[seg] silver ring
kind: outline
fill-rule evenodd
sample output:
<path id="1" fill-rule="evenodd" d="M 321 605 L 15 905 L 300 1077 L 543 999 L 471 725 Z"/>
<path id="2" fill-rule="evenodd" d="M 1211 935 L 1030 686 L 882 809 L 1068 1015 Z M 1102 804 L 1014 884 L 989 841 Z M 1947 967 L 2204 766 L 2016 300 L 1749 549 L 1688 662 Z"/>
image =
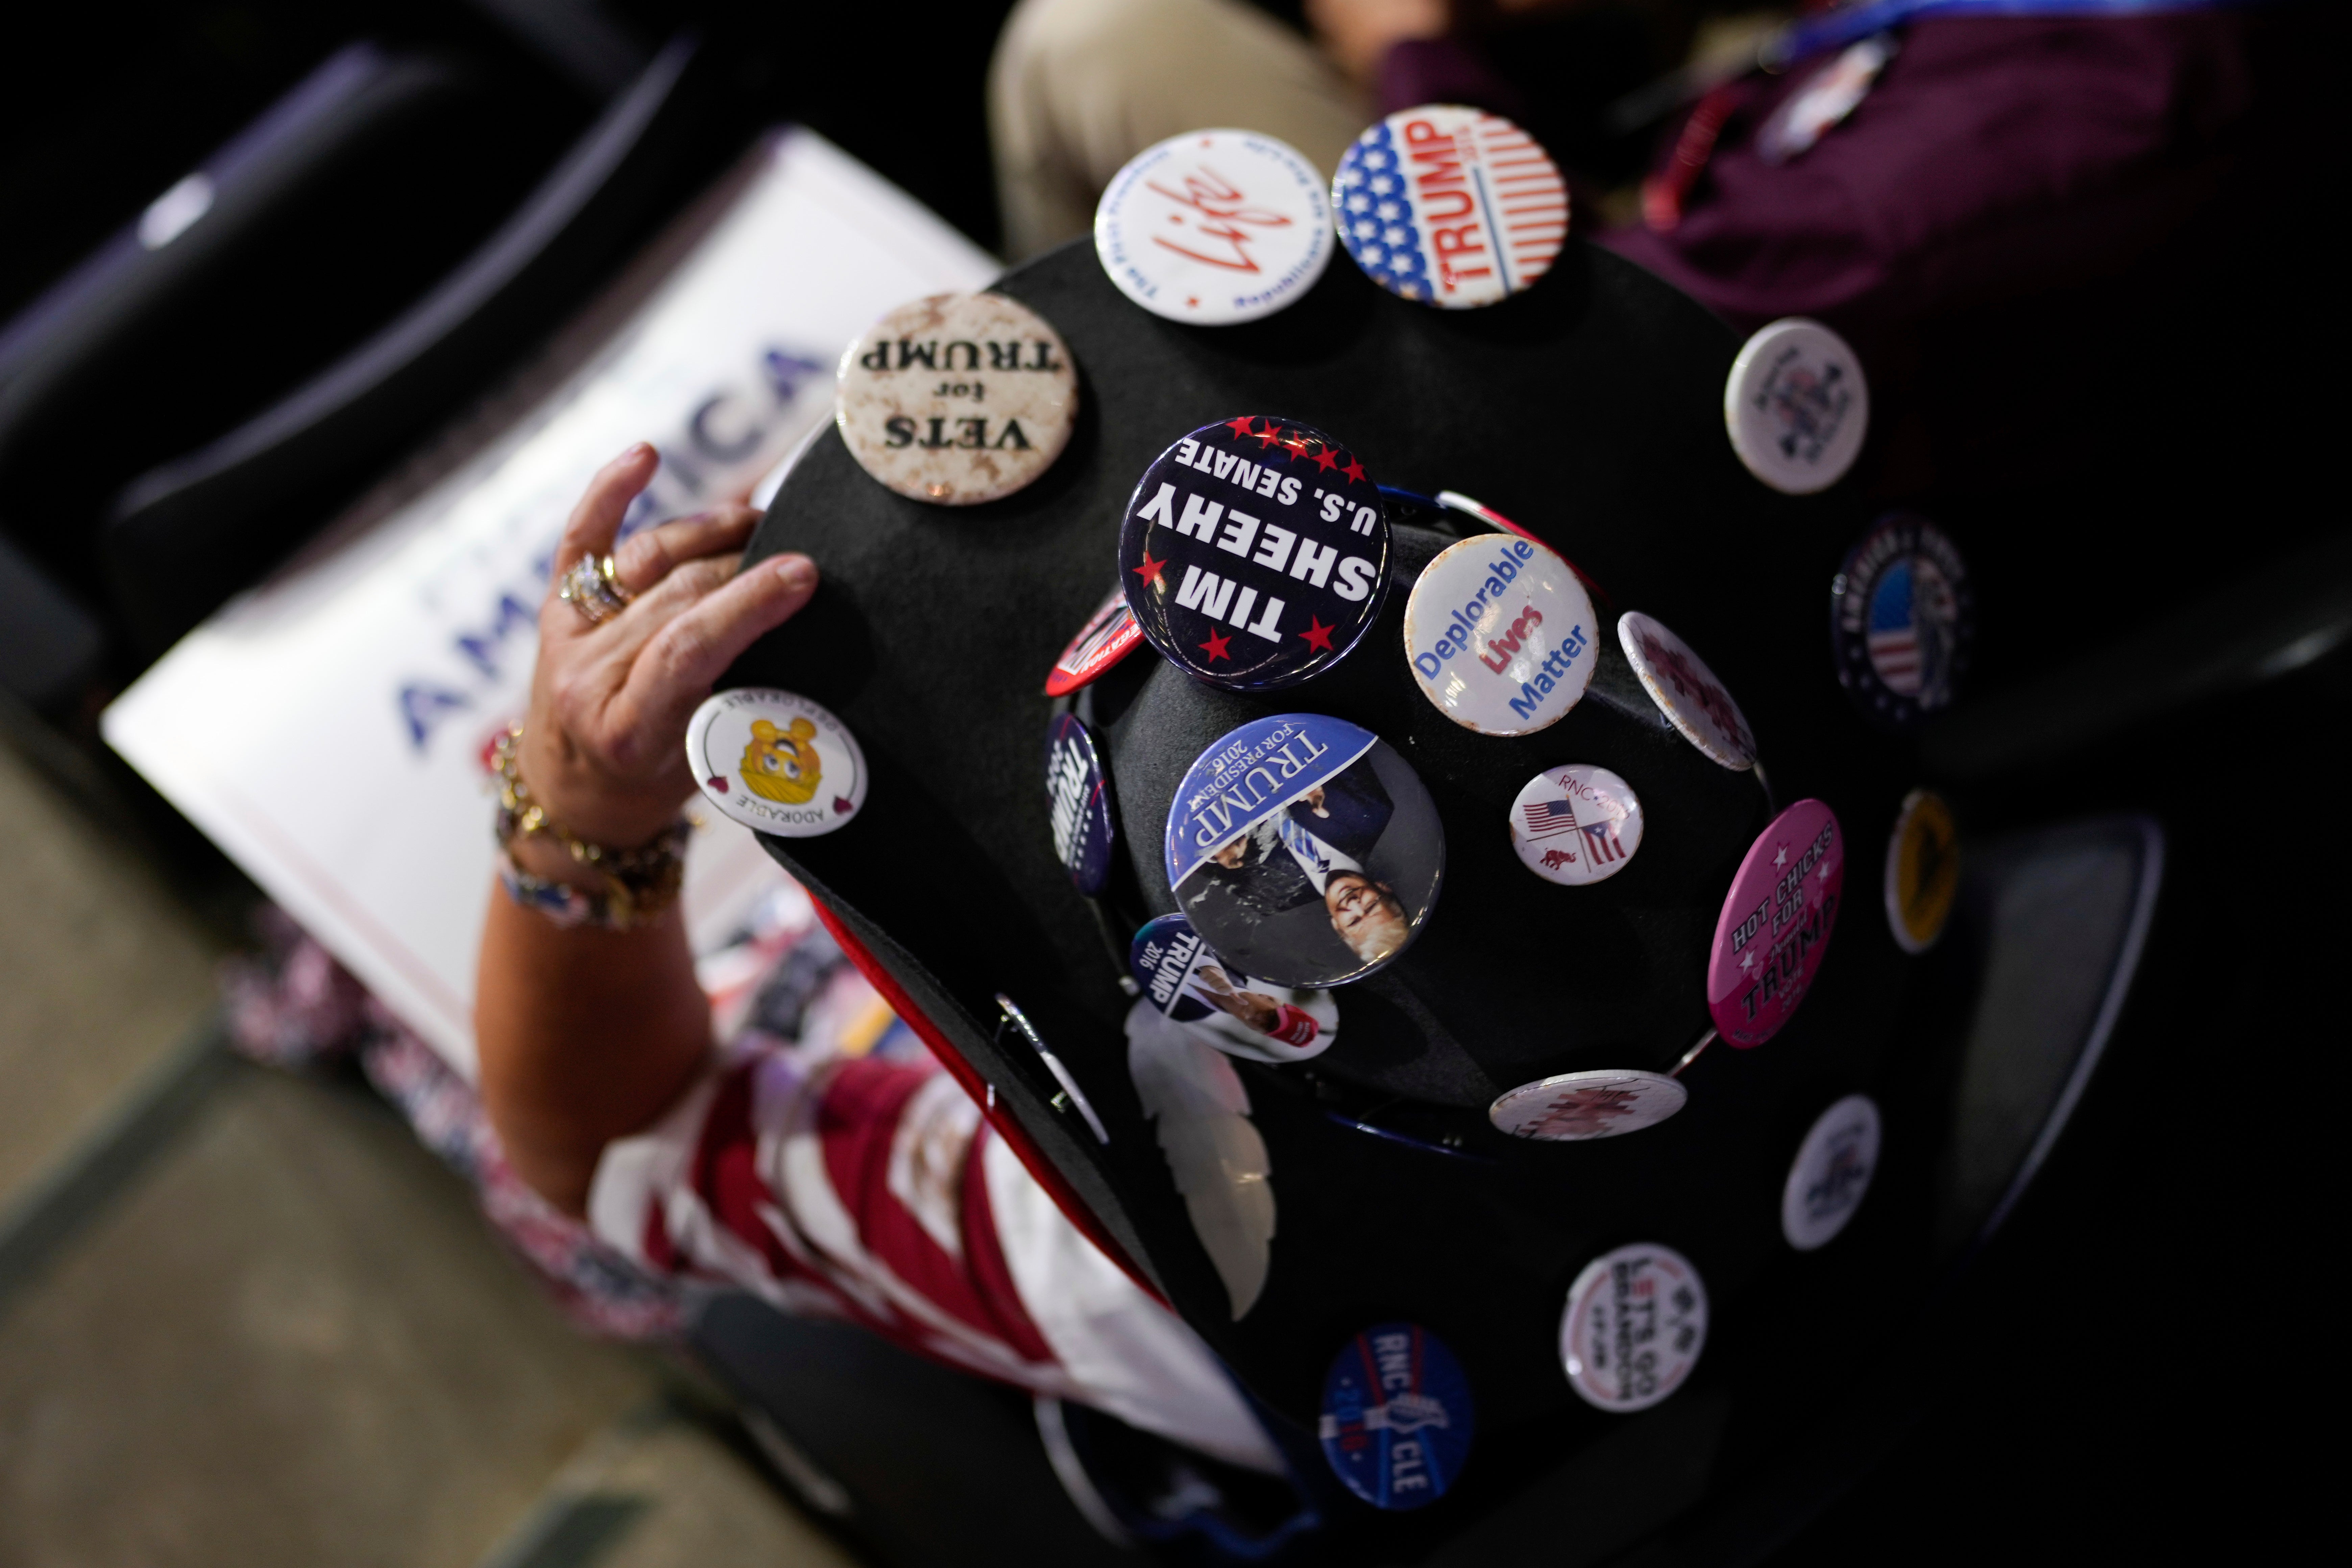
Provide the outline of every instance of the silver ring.
<path id="1" fill-rule="evenodd" d="M 559 584 L 559 597 L 572 605 L 591 625 L 600 625 L 621 614 L 633 597 L 616 580 L 614 558 L 609 553 L 602 557 L 583 556 L 564 573 Z"/>

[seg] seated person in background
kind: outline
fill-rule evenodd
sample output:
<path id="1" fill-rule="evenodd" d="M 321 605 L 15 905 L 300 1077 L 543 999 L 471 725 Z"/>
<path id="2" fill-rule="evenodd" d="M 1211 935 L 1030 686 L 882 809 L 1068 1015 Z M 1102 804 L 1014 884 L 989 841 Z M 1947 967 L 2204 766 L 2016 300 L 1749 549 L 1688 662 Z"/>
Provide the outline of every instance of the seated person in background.
<path id="1" fill-rule="evenodd" d="M 784 1309 L 856 1321 L 908 1348 L 1034 1391 L 1093 1405 L 1136 1426 L 1231 1463 L 1279 1475 L 1282 1461 L 1215 1359 L 1196 1336 L 1088 1242 L 984 1122 L 979 1107 L 937 1065 L 840 1058 L 809 1072 L 777 1049 L 753 1047 L 722 1058 L 676 906 L 621 922 L 563 894 L 604 889 L 555 832 L 512 835 L 507 891 L 493 890 L 480 957 L 477 1024 L 484 1102 L 519 1176 L 646 1268 L 733 1283 Z M 736 570 L 757 513 L 738 505 L 652 527 L 613 547 L 625 510 L 654 475 L 657 454 L 639 445 L 600 471 L 572 515 L 553 560 L 554 580 L 612 552 L 624 605 L 581 606 L 552 591 L 541 610 L 539 661 L 513 768 L 551 828 L 611 851 L 675 852 L 673 826 L 696 789 L 685 765 L 684 729 L 713 681 L 746 647 L 804 606 L 817 582 L 814 563 L 792 553 Z"/>

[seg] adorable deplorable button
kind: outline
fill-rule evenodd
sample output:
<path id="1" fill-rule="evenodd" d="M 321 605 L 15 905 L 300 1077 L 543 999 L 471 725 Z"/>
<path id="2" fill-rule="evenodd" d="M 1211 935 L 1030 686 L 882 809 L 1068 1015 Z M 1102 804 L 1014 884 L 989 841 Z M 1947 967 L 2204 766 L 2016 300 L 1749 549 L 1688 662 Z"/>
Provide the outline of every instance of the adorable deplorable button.
<path id="1" fill-rule="evenodd" d="M 1319 173 L 1302 153 L 1276 138 L 1250 131 L 1214 128 L 1171 137 L 1137 155 L 1112 178 L 1095 211 L 1094 237 L 1098 260 L 1115 285 L 1134 302 L 1164 318 L 1198 324 L 1221 325 L 1252 321 L 1281 310 L 1303 295 L 1320 276 L 1333 254 L 1330 212 Z"/>
<path id="2" fill-rule="evenodd" d="M 1687 1100 L 1687 1091 L 1673 1078 L 1640 1069 L 1597 1069 L 1563 1074 L 1518 1086 L 1498 1097 L 1489 1108 L 1489 1121 L 1507 1134 L 1543 1141 L 1577 1142 L 1612 1137 L 1654 1126 L 1677 1113 Z"/>
<path id="3" fill-rule="evenodd" d="M 1780 1215 L 1785 1237 L 1795 1250 L 1811 1251 L 1826 1245 L 1844 1228 L 1865 1197 L 1879 1158 L 1882 1118 L 1874 1102 L 1865 1095 L 1853 1093 L 1832 1104 L 1813 1122 L 1793 1160 L 1784 1184 Z"/>
<path id="4" fill-rule="evenodd" d="M 687 728 L 686 747 L 689 766 L 704 796 L 729 818 L 764 833 L 793 838 L 832 833 L 863 806 L 867 786 L 866 764 L 856 738 L 829 710 L 794 693 L 769 688 L 740 688 L 714 694 L 698 707 Z"/>
<path id="5" fill-rule="evenodd" d="M 1549 880 L 1571 887 L 1601 881 L 1622 870 L 1640 847 L 1645 825 L 1641 803 L 1631 786 L 1615 773 L 1593 764 L 1571 763 L 1547 770 L 1525 784 L 1510 809 L 1509 830 L 1513 847 L 1528 868 Z"/>
<path id="6" fill-rule="evenodd" d="M 1765 1043 L 1785 1025 L 1805 994 L 1825 955 L 1842 894 L 1845 843 L 1835 814 L 1821 800 L 1806 798 L 1780 813 L 1754 842 L 1735 877 L 1718 919 L 1709 964 L 1706 994 L 1711 1017 L 1723 1037 L 1738 1047 L 1752 1047 Z"/>
<path id="7" fill-rule="evenodd" d="M 1527 288 L 1548 271 L 1565 242 L 1570 218 L 1569 192 L 1559 170 L 1540 145 L 1517 124 L 1497 115 L 1459 105 L 1423 105 L 1391 114 L 1364 132 L 1341 157 L 1331 194 L 1342 240 L 1358 267 L 1387 290 L 1407 300 L 1450 308 L 1486 306 Z"/>
<path id="8" fill-rule="evenodd" d="M 1403 635 L 1408 659 L 1425 697 L 1457 725 L 1489 735 L 1516 736 L 1544 729 L 1567 714 L 1581 699 L 1593 673 L 1595 620 L 1591 598 L 1568 562 L 1540 543 L 1507 535 L 1480 535 L 1451 544 L 1428 563 L 1407 600 Z"/>
<path id="9" fill-rule="evenodd" d="M 1116 584 L 1068 644 L 1049 674 L 1045 689 L 1047 697 L 1058 697 L 1086 687 L 1120 661 L 1142 641 L 1142 635 L 1122 589 Z"/>
<path id="10" fill-rule="evenodd" d="M 1234 1055 L 1280 1064 L 1307 1059 L 1330 1047 L 1338 1023 L 1338 1006 L 1328 992 L 1277 986 L 1252 979 L 1211 949 L 1182 915 L 1165 915 L 1146 922 L 1131 940 L 1130 971 L 1154 1008 L 1215 1048 Z"/>
<path id="11" fill-rule="evenodd" d="M 1685 1381 L 1703 1352 L 1708 1325 L 1708 1302 L 1703 1280 L 1689 1260 L 1675 1249 L 1656 1244 L 1637 1244 L 1616 1248 L 1589 1262 L 1571 1285 L 1560 1323 L 1559 1352 L 1568 1379 L 1580 1396 L 1604 1412 L 1631 1413 L 1653 1406 L 1671 1395 Z"/>
<path id="12" fill-rule="evenodd" d="M 1182 911 L 1213 949 L 1253 975 L 1294 987 L 1326 987 L 1359 978 L 1395 959 L 1419 933 L 1434 904 L 1444 868 L 1444 838 L 1434 804 L 1414 771 L 1397 752 L 1366 730 L 1327 716 L 1292 712 L 1262 719 L 1226 733 L 1196 760 L 1174 793 L 1166 826 L 1166 871 Z"/>
<path id="13" fill-rule="evenodd" d="M 1319 1409 L 1318 1436 L 1328 1464 L 1353 1494 L 1378 1508 L 1401 1510 L 1423 1507 L 1444 1494 L 1462 1472 L 1474 1435 L 1475 1418 L 1468 1381 L 1448 1346 L 1415 1323 L 1391 1322 L 1369 1327 L 1342 1347 L 1327 1373 Z"/>
<path id="14" fill-rule="evenodd" d="M 862 467 L 884 486 L 909 498 L 946 505 L 968 505 L 1001 499 L 1028 485 L 1050 467 L 1066 445 L 1076 416 L 1079 392 L 1070 353 L 1054 329 L 1028 308 L 996 293 L 932 296 L 888 312 L 844 353 L 838 371 L 835 420 L 845 444 Z"/>
<path id="15" fill-rule="evenodd" d="M 1051 829 L 1056 853 L 1077 891 L 1092 898 L 1108 885 L 1116 835 L 1108 781 L 1094 735 L 1075 715 L 1065 713 L 1055 718 L 1047 740 L 1045 767 Z"/>
<path id="16" fill-rule="evenodd" d="M 1734 452 L 1756 477 L 1772 488 L 1791 494 L 1811 494 L 1831 487 L 1848 471 L 1861 450 L 1867 429 L 1870 399 L 1860 362 L 1843 340 L 1822 323 L 1801 318 L 1786 318 L 1769 324 L 1752 335 L 1735 358 L 1724 392 L 1725 417 Z"/>
<path id="17" fill-rule="evenodd" d="M 1626 612 L 1618 626 L 1621 647 L 1650 697 L 1680 733 L 1709 759 L 1735 771 L 1753 768 L 1758 757 L 1755 737 L 1740 708 L 1704 660 L 1664 625 L 1640 612 Z"/>
<path id="18" fill-rule="evenodd" d="M 1150 467 L 1130 500 L 1118 545 L 1121 583 L 1145 637 L 1171 662 L 1200 679 L 1238 690 L 1273 690 L 1310 679 L 1344 658 L 1376 618 L 1387 584 L 1390 531 L 1379 491 L 1356 456 L 1312 427 L 1272 417 L 1244 416 L 1204 426 L 1176 443 Z"/>
<path id="19" fill-rule="evenodd" d="M 1897 512 L 1883 517 L 1855 543 L 1832 584 L 1831 612 L 1832 647 L 1840 682 L 1867 714 L 1896 731 L 1909 731 L 1955 700 L 1972 649 L 1975 605 L 1969 573 L 1958 552 L 1943 531 L 1916 515 Z"/>

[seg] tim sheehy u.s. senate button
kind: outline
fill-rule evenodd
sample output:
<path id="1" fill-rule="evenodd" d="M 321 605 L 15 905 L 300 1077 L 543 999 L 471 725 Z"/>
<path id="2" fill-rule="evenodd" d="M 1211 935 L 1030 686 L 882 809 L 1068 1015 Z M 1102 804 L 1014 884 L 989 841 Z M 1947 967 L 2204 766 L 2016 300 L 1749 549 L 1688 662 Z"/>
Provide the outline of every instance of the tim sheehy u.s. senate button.
<path id="1" fill-rule="evenodd" d="M 866 762 L 855 736 L 829 710 L 797 694 L 771 688 L 740 688 L 717 693 L 701 704 L 690 720 L 685 741 L 688 764 L 704 796 L 726 816 L 761 832 L 789 837 L 814 837 L 834 831 L 850 820 L 864 805 L 868 782 Z"/>
<path id="2" fill-rule="evenodd" d="M 1930 522 L 1913 514 L 1898 512 L 1881 518 L 1851 550 L 1831 586 L 1831 636 L 1839 682 L 1870 716 L 1895 730 L 1907 731 L 1950 704 L 1957 696 L 1972 651 L 1975 615 L 1973 590 L 1964 561 L 1948 538 Z"/>
<path id="3" fill-rule="evenodd" d="M 1070 353 L 1052 326 L 1026 307 L 999 294 L 934 295 L 889 311 L 844 353 L 838 371 L 835 419 L 845 445 L 868 474 L 897 493 L 941 505 L 969 505 L 1000 499 L 1025 487 L 1046 470 L 1066 447 L 1078 411 L 1078 385 Z"/>
<path id="4" fill-rule="evenodd" d="M 1594 671 L 1596 624 L 1591 598 L 1569 563 L 1547 547 L 1524 538 L 1487 533 L 1463 540 L 1440 552 L 1423 571 L 1409 596 L 1403 631 L 1407 658 L 1425 697 L 1453 721 L 1478 732 L 1510 737 L 1545 729 L 1569 712 L 1582 697 Z"/>
<path id="5" fill-rule="evenodd" d="M 1404 299 L 1454 309 L 1491 304 L 1528 287 L 1549 270 L 1566 240 L 1570 216 L 1569 191 L 1559 171 L 1536 140 L 1507 118 L 1458 105 L 1425 105 L 1392 113 L 1363 132 L 1341 157 L 1331 196 L 1343 242 L 1359 267 L 1382 287 Z"/>
<path id="6" fill-rule="evenodd" d="M 1337 1004 L 1328 991 L 1284 987 L 1254 979 L 1214 952 L 1181 914 L 1156 917 L 1139 929 L 1130 945 L 1130 971 L 1153 1007 L 1215 1048 L 1235 1055 L 1275 1063 L 1295 1062 L 1319 1055 L 1332 1045 L 1339 1016 Z"/>
<path id="7" fill-rule="evenodd" d="M 1311 427 L 1273 417 L 1243 416 L 1204 426 L 1174 444 L 1149 468 L 1129 503 L 1118 546 L 1122 585 L 1146 639 L 1170 661 L 1197 678 L 1235 689 L 1273 690 L 1307 679 L 1344 658 L 1376 617 L 1387 586 L 1390 531 L 1379 492 L 1356 455 Z"/>
<path id="8" fill-rule="evenodd" d="M 1475 1426 L 1469 1382 L 1447 1345 L 1416 1323 L 1390 1322 L 1365 1329 L 1342 1347 L 1327 1373 L 1319 1411 L 1318 1436 L 1328 1464 L 1353 1494 L 1382 1510 L 1412 1510 L 1434 1501 L 1452 1487 L 1465 1464 Z"/>
<path id="9" fill-rule="evenodd" d="M 1870 395 L 1859 360 L 1843 340 L 1819 321 L 1788 317 L 1759 329 L 1739 351 L 1727 381 L 1723 405 L 1731 444 L 1739 459 L 1765 484 L 1790 494 L 1809 494 L 1829 488 L 1845 475 L 1860 453 L 1867 430 Z"/>
<path id="10" fill-rule="evenodd" d="M 1651 1127 L 1672 1117 L 1686 1104 L 1687 1093 L 1676 1079 L 1640 1069 L 1595 1069 L 1559 1075 L 1516 1087 L 1498 1097 L 1489 1108 L 1489 1120 L 1500 1131 L 1540 1141 L 1577 1142 L 1612 1137 Z"/>
<path id="11" fill-rule="evenodd" d="M 1212 129 L 1173 136 L 1142 152 L 1118 172 L 1099 199 L 1093 229 L 1097 258 L 1115 285 L 1134 302 L 1161 317 L 1206 326 L 1250 321 L 1279 310 L 1301 297 L 1321 275 L 1334 250 L 1329 208 L 1319 173 L 1303 154 L 1276 138 L 1245 130 Z"/>
<path id="12" fill-rule="evenodd" d="M 1182 912 L 1215 952 L 1255 976 L 1293 987 L 1323 987 L 1354 980 L 1394 960 L 1418 934 L 1435 903 L 1444 865 L 1444 834 L 1435 805 L 1415 772 L 1395 751 L 1365 730 L 1328 716 L 1292 712 L 1261 719 L 1228 732 L 1200 755 L 1174 792 L 1165 832 L 1166 871 Z"/>
<path id="13" fill-rule="evenodd" d="M 1633 1413 L 1659 1404 L 1684 1384 L 1703 1352 L 1708 1326 L 1708 1303 L 1704 1283 L 1690 1260 L 1671 1247 L 1654 1244 L 1636 1244 L 1615 1248 L 1587 1264 L 1571 1285 L 1561 1320 L 1559 1351 L 1564 1371 L 1578 1394 L 1597 1408 L 1616 1413 Z"/>
<path id="14" fill-rule="evenodd" d="M 1570 763 L 1545 770 L 1522 788 L 1510 809 L 1509 830 L 1512 846 L 1525 865 L 1541 878 L 1568 886 L 1582 886 L 1606 879 L 1623 868 L 1641 847 L 1645 821 L 1638 796 L 1622 777 L 1596 764 Z"/>
<path id="15" fill-rule="evenodd" d="M 1758 755 L 1756 739 L 1741 710 L 1706 662 L 1677 636 L 1655 619 L 1638 612 L 1627 612 L 1619 619 L 1620 646 L 1649 696 L 1679 732 L 1709 759 L 1728 769 L 1744 770 L 1754 767 Z"/>
<path id="16" fill-rule="evenodd" d="M 1810 987 L 1826 952 L 1842 894 L 1845 848 L 1841 826 L 1827 804 L 1807 798 L 1782 811 L 1755 841 L 1738 868 L 1719 916 L 1709 963 L 1706 994 L 1711 1018 L 1724 1038 L 1736 1047 L 1751 1047 L 1765 1043 L 1787 1023 Z"/>
<path id="17" fill-rule="evenodd" d="M 1046 746 L 1045 769 L 1051 830 L 1056 853 L 1077 891 L 1091 897 L 1100 893 L 1108 882 L 1116 834 L 1107 775 L 1094 734 L 1074 714 L 1063 713 L 1053 720 Z"/>
<path id="18" fill-rule="evenodd" d="M 1045 690 L 1047 697 L 1058 697 L 1087 686 L 1129 654 L 1144 639 L 1122 588 L 1116 584 L 1072 639 L 1049 673 Z"/>
<path id="19" fill-rule="evenodd" d="M 1851 1094 L 1833 1103 L 1816 1120 L 1801 1144 L 1785 1180 L 1780 1215 L 1785 1238 L 1798 1251 L 1816 1250 L 1835 1237 L 1859 1209 L 1878 1163 L 1882 1122 L 1876 1104 L 1866 1095 Z"/>
<path id="20" fill-rule="evenodd" d="M 1959 883 L 1959 846 L 1956 821 L 1948 805 L 1939 795 L 1926 790 L 1912 790 L 1902 802 L 1889 841 L 1884 875 L 1884 900 L 1890 929 L 1899 947 L 1914 955 L 1926 952 L 1940 939 L 1955 902 Z"/>

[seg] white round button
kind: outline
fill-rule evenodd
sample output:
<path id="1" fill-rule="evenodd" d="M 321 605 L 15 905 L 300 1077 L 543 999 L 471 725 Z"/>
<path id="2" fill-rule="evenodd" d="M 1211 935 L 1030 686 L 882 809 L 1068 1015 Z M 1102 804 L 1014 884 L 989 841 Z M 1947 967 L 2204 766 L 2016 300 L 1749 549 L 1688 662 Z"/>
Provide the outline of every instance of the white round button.
<path id="1" fill-rule="evenodd" d="M 1589 1262 L 1570 1287 L 1561 1322 L 1559 1346 L 1564 1369 L 1577 1394 L 1599 1409 L 1630 1414 L 1659 1404 L 1683 1384 L 1703 1352 L 1708 1323 L 1708 1302 L 1698 1270 L 1682 1254 L 1660 1244 L 1635 1244 L 1616 1248 Z"/>
<path id="2" fill-rule="evenodd" d="M 1842 1231 L 1863 1203 L 1878 1163 L 1882 1131 L 1879 1110 L 1869 1097 L 1853 1093 L 1833 1103 L 1815 1121 L 1800 1147 L 1785 1181 L 1780 1218 L 1787 1241 L 1798 1251 L 1811 1251 L 1825 1245 Z"/>
<path id="3" fill-rule="evenodd" d="M 1619 620 L 1620 646 L 1649 696 L 1681 734 L 1712 761 L 1737 771 L 1754 767 L 1758 753 L 1754 734 L 1738 705 L 1705 661 L 1668 627 L 1641 612 L 1626 612 Z"/>
<path id="4" fill-rule="evenodd" d="M 761 832 L 791 838 L 828 834 L 850 820 L 863 806 L 867 786 L 867 767 L 855 735 L 825 709 L 794 693 L 769 688 L 740 688 L 714 694 L 697 710 L 688 725 L 686 746 L 689 766 L 705 798 L 730 818 Z"/>
<path id="5" fill-rule="evenodd" d="M 1514 849 L 1530 870 L 1549 880 L 1569 886 L 1581 886 L 1603 880 L 1622 869 L 1641 846 L 1644 816 L 1637 795 L 1620 775 L 1594 764 L 1571 763 L 1544 771 L 1524 786 L 1510 809 L 1509 830 Z"/>
<path id="6" fill-rule="evenodd" d="M 1860 362 L 1842 337 L 1821 323 L 1801 318 L 1783 318 L 1756 331 L 1737 355 L 1725 388 L 1725 416 L 1732 446 L 1742 462 L 1765 484 L 1790 494 L 1811 494 L 1832 486 L 1849 470 L 1863 447 L 1868 426 L 1869 394 Z"/>
<path id="7" fill-rule="evenodd" d="M 1566 715 L 1582 697 L 1594 671 L 1596 622 L 1590 596 L 1567 561 L 1538 542 L 1507 534 L 1479 534 L 1450 545 L 1429 563 L 1412 589 L 1403 623 L 1407 658 L 1424 696 L 1455 723 L 1482 733 L 1512 737 L 1544 729 Z"/>
<path id="8" fill-rule="evenodd" d="M 1599 1069 L 1563 1074 L 1519 1086 L 1500 1095 L 1489 1108 L 1490 1121 L 1503 1132 L 1542 1141 L 1575 1142 L 1611 1137 L 1652 1127 L 1680 1111 L 1688 1095 L 1677 1079 L 1641 1069 Z"/>
<path id="9" fill-rule="evenodd" d="M 1099 260 L 1115 285 L 1138 305 L 1168 319 L 1207 326 L 1255 321 L 1282 309 L 1302 296 L 1322 274 L 1335 248 L 1330 210 L 1320 174 L 1304 155 L 1278 139 L 1248 130 L 1216 129 L 1182 133 L 1146 149 L 1115 174 L 1097 205 L 1093 234 Z"/>

